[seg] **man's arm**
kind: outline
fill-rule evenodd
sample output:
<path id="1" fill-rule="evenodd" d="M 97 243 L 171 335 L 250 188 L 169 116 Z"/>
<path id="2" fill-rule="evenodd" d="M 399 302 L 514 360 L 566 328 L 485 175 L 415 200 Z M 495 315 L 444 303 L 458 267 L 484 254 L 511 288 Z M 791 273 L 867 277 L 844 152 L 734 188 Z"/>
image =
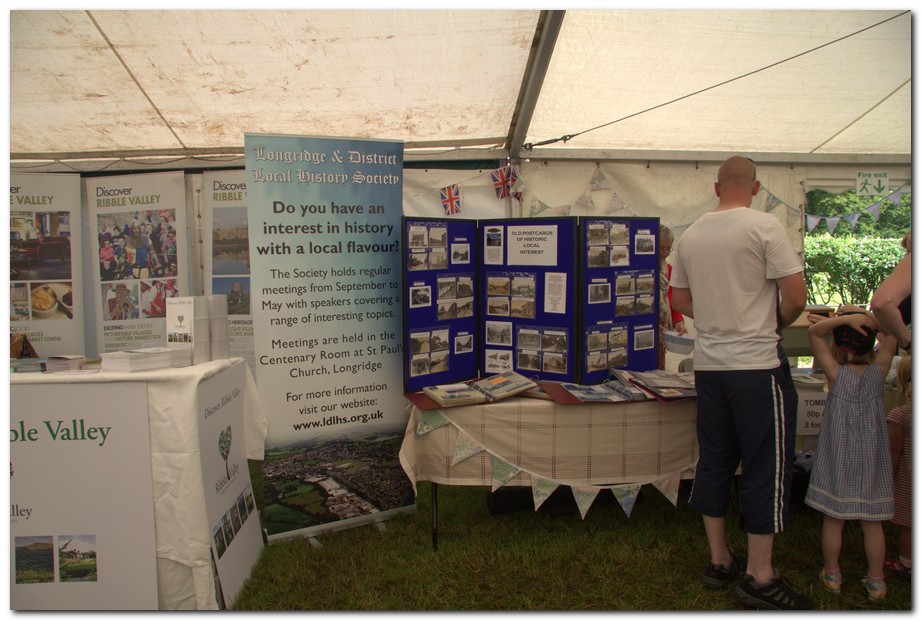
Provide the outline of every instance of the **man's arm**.
<path id="1" fill-rule="evenodd" d="M 910 342 L 911 334 L 907 326 L 903 322 L 898 306 L 911 292 L 911 254 L 907 253 L 897 265 L 891 274 L 885 279 L 874 293 L 870 302 L 871 309 L 884 331 L 896 337 L 900 346 L 904 347 Z"/>
<path id="2" fill-rule="evenodd" d="M 806 305 L 806 287 L 803 272 L 799 272 L 785 277 L 780 278 L 775 281 L 781 296 L 778 312 L 780 328 L 788 327 L 801 315 Z"/>
<path id="3" fill-rule="evenodd" d="M 687 317 L 694 319 L 692 299 L 690 289 L 686 288 L 672 287 L 672 309 Z"/>

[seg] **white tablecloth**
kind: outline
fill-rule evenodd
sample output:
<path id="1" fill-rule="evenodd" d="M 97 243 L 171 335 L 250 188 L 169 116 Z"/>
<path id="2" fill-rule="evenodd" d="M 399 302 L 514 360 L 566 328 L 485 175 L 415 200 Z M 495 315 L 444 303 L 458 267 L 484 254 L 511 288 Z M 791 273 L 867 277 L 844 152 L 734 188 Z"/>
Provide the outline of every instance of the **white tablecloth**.
<path id="1" fill-rule="evenodd" d="M 182 368 L 130 373 L 103 372 L 88 374 L 11 374 L 11 387 L 21 384 L 48 384 L 50 389 L 61 390 L 62 399 L 66 399 L 66 384 L 98 384 L 103 394 L 106 384 L 114 382 L 143 382 L 147 384 L 158 570 L 159 605 L 161 609 L 216 609 L 215 584 L 210 552 L 211 536 L 205 508 L 203 480 L 199 448 L 196 395 L 199 383 L 237 365 L 244 365 L 246 381 L 244 388 L 245 444 L 248 459 L 263 460 L 268 420 L 262 408 L 253 376 L 240 357 Z"/>

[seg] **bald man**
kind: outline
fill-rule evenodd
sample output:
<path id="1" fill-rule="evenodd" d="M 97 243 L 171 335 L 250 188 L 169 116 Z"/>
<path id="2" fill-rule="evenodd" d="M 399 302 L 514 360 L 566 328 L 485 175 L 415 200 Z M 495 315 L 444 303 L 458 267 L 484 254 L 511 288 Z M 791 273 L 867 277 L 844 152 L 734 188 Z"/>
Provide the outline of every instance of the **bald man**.
<path id="1" fill-rule="evenodd" d="M 714 189 L 719 201 L 716 208 L 702 216 L 687 229 L 677 245 L 671 280 L 674 310 L 694 319 L 697 334 L 693 362 L 697 392 L 697 427 L 699 459 L 689 504 L 702 514 L 711 557 L 701 581 L 709 588 L 724 589 L 741 572 L 735 591 L 741 602 L 750 607 L 786 610 L 813 609 L 811 598 L 793 591 L 772 564 L 773 535 L 782 531 L 788 514 L 796 430 L 797 393 L 781 345 L 781 330 L 797 319 L 805 307 L 806 293 L 802 262 L 795 252 L 782 225 L 775 216 L 749 208 L 760 187 L 753 161 L 733 156 L 720 165 Z M 731 484 L 738 466 L 741 472 L 739 488 L 741 507 L 747 531 L 748 558 L 734 553 L 727 546 L 725 532 Z"/>

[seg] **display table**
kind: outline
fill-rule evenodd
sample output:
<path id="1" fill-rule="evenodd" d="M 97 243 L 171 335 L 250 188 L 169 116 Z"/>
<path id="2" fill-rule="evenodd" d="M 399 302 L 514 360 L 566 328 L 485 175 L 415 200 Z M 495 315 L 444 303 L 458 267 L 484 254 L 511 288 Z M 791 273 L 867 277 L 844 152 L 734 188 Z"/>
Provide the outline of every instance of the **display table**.
<path id="1" fill-rule="evenodd" d="M 695 429 L 696 413 L 694 400 L 663 403 L 656 401 L 626 403 L 563 405 L 548 400 L 514 397 L 494 403 L 425 411 L 409 406 L 409 420 L 399 455 L 400 462 L 416 492 L 417 481 L 432 482 L 432 544 L 438 548 L 437 505 L 437 485 L 491 486 L 495 489 L 501 485 L 543 488 L 548 495 L 557 485 L 567 485 L 583 493 L 589 488 L 624 486 L 638 489 L 641 484 L 654 483 L 677 491 L 679 478 L 691 476 L 698 454 Z M 590 496 L 599 491 L 589 489 Z"/>
<path id="2" fill-rule="evenodd" d="M 71 384 L 98 384 L 102 404 L 107 383 L 142 382 L 147 385 L 150 444 L 153 486 L 159 604 L 160 609 L 216 609 L 215 580 L 211 557 L 211 531 L 206 512 L 199 437 L 199 425 L 196 417 L 198 388 L 201 383 L 238 365 L 243 365 L 245 371 L 244 402 L 246 458 L 263 460 L 268 420 L 262 409 L 252 375 L 241 358 L 233 358 L 182 368 L 130 373 L 103 372 L 88 374 L 11 374 L 11 391 L 22 385 L 41 384 L 61 393 L 62 401 L 66 400 L 66 385 Z"/>

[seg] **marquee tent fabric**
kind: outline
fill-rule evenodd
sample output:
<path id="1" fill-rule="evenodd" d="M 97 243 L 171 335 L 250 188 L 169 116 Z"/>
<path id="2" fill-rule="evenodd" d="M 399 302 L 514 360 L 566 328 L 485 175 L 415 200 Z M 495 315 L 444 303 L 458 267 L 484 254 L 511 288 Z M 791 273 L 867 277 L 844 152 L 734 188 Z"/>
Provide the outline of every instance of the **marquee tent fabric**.
<path id="1" fill-rule="evenodd" d="M 241 165 L 244 133 L 340 136 L 404 140 L 407 160 L 512 158 L 720 160 L 729 153 L 744 153 L 760 161 L 813 163 L 856 162 L 909 164 L 911 152 L 911 15 L 910 11 L 668 10 L 540 10 L 64 11 L 15 10 L 10 12 L 10 150 L 13 169 L 37 172 L 138 168 L 138 156 L 150 163 L 192 161 L 199 167 Z"/>

